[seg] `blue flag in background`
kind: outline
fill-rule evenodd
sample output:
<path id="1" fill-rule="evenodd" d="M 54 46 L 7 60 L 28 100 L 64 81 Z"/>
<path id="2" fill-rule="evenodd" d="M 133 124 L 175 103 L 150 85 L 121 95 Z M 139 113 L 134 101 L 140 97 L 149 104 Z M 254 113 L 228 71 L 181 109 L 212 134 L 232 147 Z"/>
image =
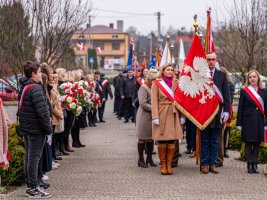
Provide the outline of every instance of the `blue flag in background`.
<path id="1" fill-rule="evenodd" d="M 127 68 L 128 68 L 132 66 L 133 54 L 133 48 L 131 44 L 130 47 L 128 55 Z"/>
<path id="2" fill-rule="evenodd" d="M 156 58 L 154 54 L 152 54 L 151 60 L 149 66 L 149 68 L 154 68 L 152 69 L 156 68 Z"/>

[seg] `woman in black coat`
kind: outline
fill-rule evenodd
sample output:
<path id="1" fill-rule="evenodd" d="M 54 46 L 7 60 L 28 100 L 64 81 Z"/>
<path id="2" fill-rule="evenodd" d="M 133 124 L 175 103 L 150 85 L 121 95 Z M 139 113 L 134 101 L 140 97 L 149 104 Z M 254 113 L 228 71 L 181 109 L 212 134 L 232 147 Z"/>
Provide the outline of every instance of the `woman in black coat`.
<path id="1" fill-rule="evenodd" d="M 238 109 L 237 118 L 237 128 L 241 130 L 241 139 L 245 144 L 245 156 L 247 160 L 247 165 L 248 173 L 259 173 L 257 165 L 257 161 L 260 147 L 260 143 L 264 141 L 264 133 L 266 122 L 267 98 L 266 92 L 263 88 L 261 80 L 259 73 L 255 70 L 252 70 L 248 73 L 247 78 L 246 87 L 241 90 Z"/>

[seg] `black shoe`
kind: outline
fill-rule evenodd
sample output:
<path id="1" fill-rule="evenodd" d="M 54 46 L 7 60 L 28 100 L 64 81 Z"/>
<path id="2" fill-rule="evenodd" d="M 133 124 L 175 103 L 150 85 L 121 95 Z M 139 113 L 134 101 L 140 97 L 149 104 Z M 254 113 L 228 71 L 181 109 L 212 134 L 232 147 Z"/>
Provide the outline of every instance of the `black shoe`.
<path id="1" fill-rule="evenodd" d="M 118 117 L 118 120 L 121 120 L 121 117 Z"/>
<path id="2" fill-rule="evenodd" d="M 247 164 L 247 169 L 248 173 L 253 173 L 253 163 L 249 162 Z"/>
<path id="3" fill-rule="evenodd" d="M 56 156 L 55 155 L 54 160 L 62 160 L 62 157 L 58 156 Z"/>
<path id="4" fill-rule="evenodd" d="M 101 123 L 105 123 L 107 121 L 101 120 L 100 121 Z"/>
<path id="5" fill-rule="evenodd" d="M 124 121 L 124 123 L 128 123 L 130 121 L 128 119 Z"/>
<path id="6" fill-rule="evenodd" d="M 72 146 L 72 147 L 76 148 L 80 148 L 80 145 L 76 142 L 77 143 L 73 143 Z"/>
<path id="7" fill-rule="evenodd" d="M 251 165 L 253 165 L 253 173 L 259 173 L 258 167 L 256 162 L 255 162 Z"/>
<path id="8" fill-rule="evenodd" d="M 134 123 L 136 122 L 135 119 L 130 120 Z"/>
<path id="9" fill-rule="evenodd" d="M 37 188 L 28 188 L 26 191 L 26 196 L 30 198 L 41 199 L 46 199 L 52 197 L 52 195 L 48 193 L 43 191 L 36 187 Z"/>
<path id="10" fill-rule="evenodd" d="M 94 127 L 98 126 L 94 123 L 91 125 Z"/>
<path id="11" fill-rule="evenodd" d="M 179 165 L 177 163 L 172 163 L 172 168 L 175 168 Z"/>
<path id="12" fill-rule="evenodd" d="M 183 154 L 179 153 L 179 157 L 182 157 L 182 155 Z"/>
<path id="13" fill-rule="evenodd" d="M 58 150 L 63 154 L 61 155 L 69 155 L 69 153 L 63 149 Z"/>
<path id="14" fill-rule="evenodd" d="M 144 168 L 148 168 L 148 165 L 143 161 L 138 160 L 138 167 Z"/>
<path id="15" fill-rule="evenodd" d="M 191 150 L 187 149 L 185 152 L 185 154 L 191 154 Z"/>

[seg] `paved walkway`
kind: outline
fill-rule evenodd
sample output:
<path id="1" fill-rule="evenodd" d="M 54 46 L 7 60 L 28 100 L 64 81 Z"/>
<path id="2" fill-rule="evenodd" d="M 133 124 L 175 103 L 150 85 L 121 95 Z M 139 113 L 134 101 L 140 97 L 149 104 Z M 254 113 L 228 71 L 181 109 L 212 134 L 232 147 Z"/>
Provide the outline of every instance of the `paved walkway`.
<path id="1" fill-rule="evenodd" d="M 226 159 L 225 164 L 218 175 L 211 174 L 205 175 L 199 175 L 199 167 L 195 165 L 195 160 L 187 157 L 189 156 L 183 153 L 180 159 L 178 168 L 174 168 L 174 175 L 170 176 L 162 176 L 159 172 L 159 167 L 144 169 L 137 167 L 137 155 L 135 131 L 135 127 L 133 123 L 124 124 L 122 120 L 118 121 L 113 115 L 111 101 L 107 105 L 105 116 L 107 122 L 99 124 L 97 128 L 87 128 L 82 131 L 82 141 L 86 144 L 86 148 L 77 149 L 70 156 L 66 156 L 60 163 L 60 168 L 49 173 L 50 182 L 51 186 L 48 191 L 53 195 L 53 199 L 90 199 L 95 200 L 136 199 L 151 199 L 156 200 L 160 199 L 191 200 L 227 200 L 238 199 L 243 200 L 247 199 L 254 200 L 267 199 L 267 179 L 263 174 L 263 166 L 260 166 L 260 174 L 250 174 L 246 173 L 246 163 L 234 159 L 240 155 L 236 152 L 230 151 L 230 158 Z M 25 186 L 21 186 L 4 198 L 6 199 L 25 199 Z M 181 146 L 181 152 L 185 151 L 184 140 Z M 158 163 L 158 158 L 155 154 L 154 158 Z"/>

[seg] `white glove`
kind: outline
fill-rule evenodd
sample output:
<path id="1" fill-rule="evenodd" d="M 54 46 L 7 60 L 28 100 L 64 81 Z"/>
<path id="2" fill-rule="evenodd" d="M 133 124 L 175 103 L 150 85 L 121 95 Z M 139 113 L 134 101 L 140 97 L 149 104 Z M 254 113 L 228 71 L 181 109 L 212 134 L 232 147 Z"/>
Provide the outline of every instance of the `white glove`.
<path id="1" fill-rule="evenodd" d="M 229 113 L 227 112 L 223 112 L 222 117 L 223 122 L 226 123 L 229 117 Z"/>
<path id="2" fill-rule="evenodd" d="M 264 130 L 267 130 L 267 126 L 264 126 Z"/>
<path id="3" fill-rule="evenodd" d="M 51 135 L 47 135 L 47 144 L 51 145 L 52 143 L 52 133 Z"/>
<path id="4" fill-rule="evenodd" d="M 236 128 L 241 131 L 242 130 L 242 126 L 237 126 Z"/>
<path id="5" fill-rule="evenodd" d="M 186 121 L 187 120 L 183 117 L 181 117 L 180 120 L 181 125 L 184 125 Z"/>
<path id="6" fill-rule="evenodd" d="M 153 119 L 152 122 L 154 125 L 159 125 L 159 119 Z"/>
<path id="7" fill-rule="evenodd" d="M 107 100 L 104 98 L 102 98 L 103 103 L 105 101 Z"/>
<path id="8" fill-rule="evenodd" d="M 135 109 L 136 107 L 134 103 L 133 102 L 132 105 Z"/>

